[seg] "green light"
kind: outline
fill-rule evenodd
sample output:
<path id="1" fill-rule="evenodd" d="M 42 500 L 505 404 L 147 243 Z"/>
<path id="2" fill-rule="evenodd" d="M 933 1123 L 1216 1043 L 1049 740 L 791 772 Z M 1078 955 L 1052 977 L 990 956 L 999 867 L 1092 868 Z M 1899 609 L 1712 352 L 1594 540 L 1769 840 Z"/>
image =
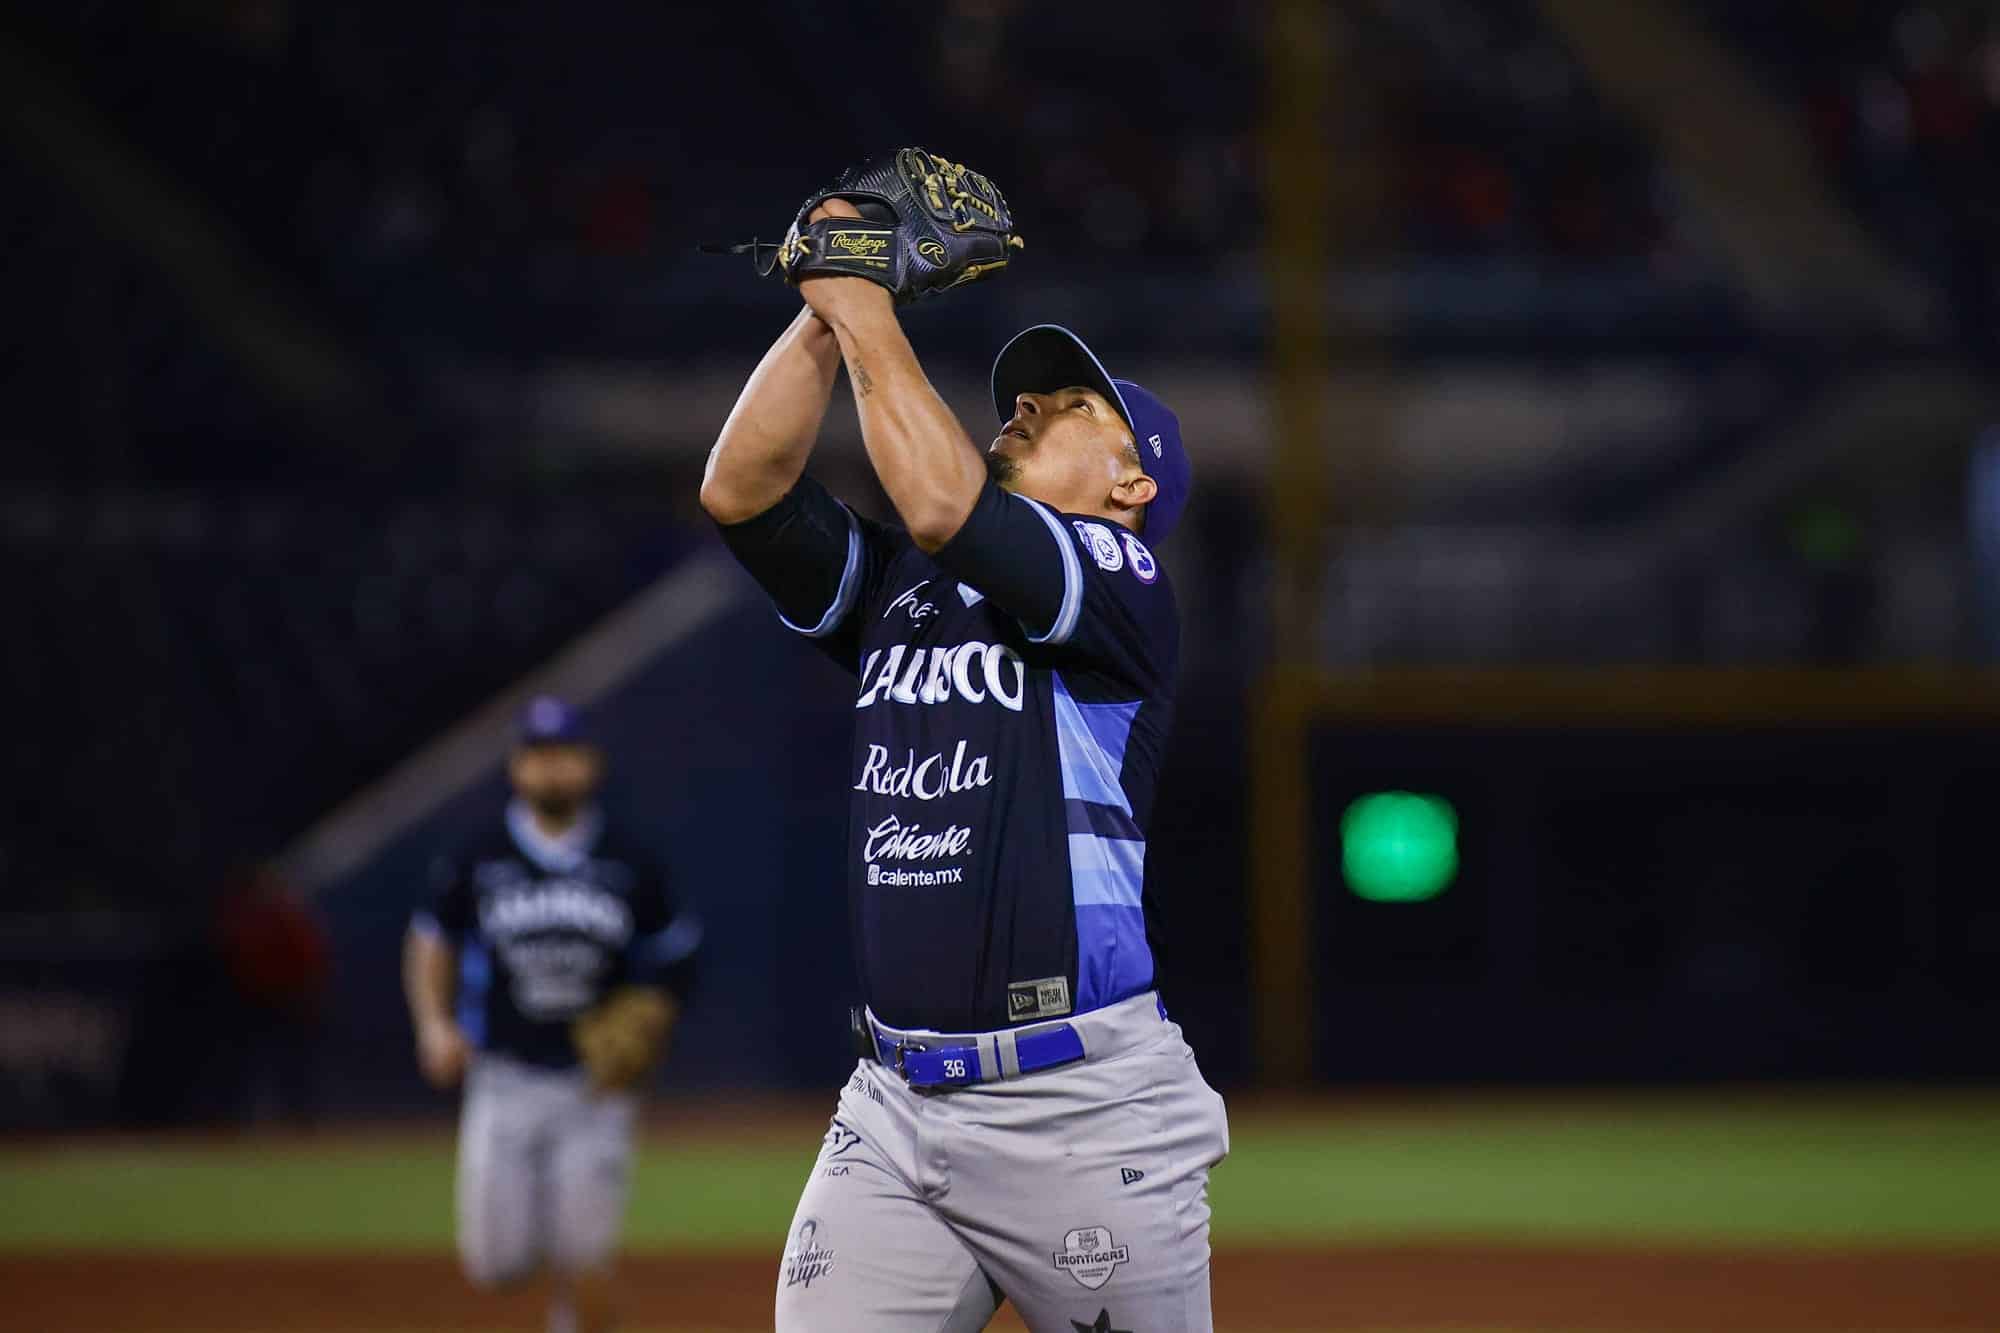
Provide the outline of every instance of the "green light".
<path id="1" fill-rule="evenodd" d="M 1397 791 L 1361 795 L 1348 806 L 1341 819 L 1342 865 L 1347 885 L 1356 896 L 1376 902 L 1416 902 L 1435 897 L 1449 885 L 1458 870 L 1457 815 L 1450 803 L 1441 797 Z"/>
<path id="2" fill-rule="evenodd" d="M 1788 524 L 1790 538 L 1797 553 L 1810 563 L 1828 567 L 1844 565 L 1851 561 L 1863 541 L 1861 527 L 1850 511 L 1831 503 L 1821 502 L 1801 509 L 1792 515 Z"/>

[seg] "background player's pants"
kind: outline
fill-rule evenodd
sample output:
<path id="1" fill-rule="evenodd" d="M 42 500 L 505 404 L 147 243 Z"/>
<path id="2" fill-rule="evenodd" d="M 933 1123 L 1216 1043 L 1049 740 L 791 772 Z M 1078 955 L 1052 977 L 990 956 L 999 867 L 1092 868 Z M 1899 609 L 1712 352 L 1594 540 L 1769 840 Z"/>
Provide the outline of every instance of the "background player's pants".
<path id="1" fill-rule="evenodd" d="M 478 1057 L 468 1076 L 461 1117 L 457 1182 L 458 1246 L 465 1273 L 474 1284 L 488 1285 L 526 1276 L 544 1265 L 562 1275 L 602 1268 L 611 1259 L 622 1223 L 631 1168 L 637 1099 L 633 1094 L 594 1095 L 582 1071 L 552 1071 L 491 1055 Z"/>
<path id="2" fill-rule="evenodd" d="M 1075 1328 L 1191 1333 L 1210 1331 L 1207 1173 L 1227 1152 L 1227 1123 L 1221 1098 L 1204 1081 L 1177 1025 L 1164 1019 L 1150 993 L 1071 1020 L 1083 1034 L 1088 1060 L 1014 1080 L 936 1092 L 913 1091 L 890 1069 L 864 1060 L 846 1087 L 791 1224 L 778 1278 L 776 1308 L 779 1333 L 855 1330 L 934 1333 L 983 1328 L 1003 1293 L 1036 1333 L 1074 1333 Z"/>

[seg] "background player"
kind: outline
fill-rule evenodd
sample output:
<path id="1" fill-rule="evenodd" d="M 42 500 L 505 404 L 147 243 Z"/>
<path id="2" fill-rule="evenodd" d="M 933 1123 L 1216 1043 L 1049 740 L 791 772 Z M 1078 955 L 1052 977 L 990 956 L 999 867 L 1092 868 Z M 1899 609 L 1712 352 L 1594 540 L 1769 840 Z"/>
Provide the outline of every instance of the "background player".
<path id="1" fill-rule="evenodd" d="M 982 452 L 928 383 L 899 325 L 888 289 L 867 277 L 803 277 L 808 305 L 754 371 L 712 453 L 701 499 L 733 550 L 776 600 L 785 621 L 859 676 L 848 867 L 857 963 L 869 1010 L 856 1021 L 863 1059 L 847 1087 L 794 1217 L 777 1285 L 779 1329 L 959 1330 L 983 1327 L 1004 1294 L 1037 1331 L 1209 1329 L 1207 1172 L 1227 1151 L 1224 1111 L 1157 995 L 1154 959 L 1159 903 L 1145 883 L 1145 836 L 1176 683 L 1179 620 L 1169 582 L 1151 548 L 1170 535 L 1190 485 L 1176 417 L 1142 387 L 1110 377 L 1081 341 L 1054 325 L 1027 330 L 1001 351 L 992 379 L 1001 432 Z M 801 474 L 844 360 L 871 461 L 904 527 L 867 522 Z M 867 233 L 843 243 L 837 220 L 860 212 L 836 197 L 803 219 L 819 226 L 781 257 L 867 251 Z"/>
<path id="2" fill-rule="evenodd" d="M 457 857 L 441 860 L 431 901 L 414 915 L 405 946 L 404 974 L 421 1069 L 440 1088 L 465 1080 L 457 1175 L 458 1246 L 467 1278 L 484 1287 L 546 1272 L 552 1280 L 549 1329 L 593 1332 L 611 1327 L 610 1266 L 623 1216 L 632 1153 L 638 1082 L 652 1066 L 689 992 L 701 927 L 693 914 L 677 907 L 658 863 L 611 827 L 594 799 L 605 765 L 569 707 L 545 696 L 529 703 L 508 771 L 516 794 L 499 823 Z"/>

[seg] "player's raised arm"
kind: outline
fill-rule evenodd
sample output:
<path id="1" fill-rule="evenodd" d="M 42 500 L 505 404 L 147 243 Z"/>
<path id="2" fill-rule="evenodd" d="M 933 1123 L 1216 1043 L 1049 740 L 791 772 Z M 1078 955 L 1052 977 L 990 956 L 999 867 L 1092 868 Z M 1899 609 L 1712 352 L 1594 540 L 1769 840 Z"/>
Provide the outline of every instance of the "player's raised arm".
<path id="1" fill-rule="evenodd" d="M 987 478 L 986 464 L 964 428 L 927 379 L 896 317 L 891 292 L 876 283 L 857 277 L 812 277 L 799 285 L 809 305 L 833 331 L 848 368 L 867 451 L 877 476 L 914 541 L 924 551 L 933 552 L 947 543 L 965 521 Z M 828 199 L 812 218 L 861 216 L 846 200 Z"/>
<path id="2" fill-rule="evenodd" d="M 776 603 L 785 624 L 816 639 L 838 661 L 851 666 L 854 655 L 849 613 L 869 570 L 869 527 L 803 472 L 819 431 L 841 360 L 831 329 L 805 308 L 768 351 L 745 386 L 710 455 L 701 491 L 702 507 L 717 522 L 727 546 Z"/>
<path id="3" fill-rule="evenodd" d="M 962 425 L 928 381 L 898 323 L 891 305 L 880 289 L 853 279 L 822 279 L 807 287 L 854 284 L 853 303 L 827 302 L 839 319 L 834 327 L 849 368 L 866 449 L 877 476 L 915 544 L 929 554 L 945 546 L 961 527 L 987 479 L 986 467 Z"/>
<path id="4" fill-rule="evenodd" d="M 926 552 L 941 546 L 965 519 L 985 471 L 969 438 L 926 380 L 893 315 L 893 304 L 928 297 L 1002 271 L 1023 245 L 1003 196 L 986 176 L 919 148 L 906 148 L 843 172 L 831 187 L 808 198 L 780 245 L 731 247 L 759 256 L 759 271 L 794 284 L 839 337 L 855 388 L 870 457 L 911 538 Z"/>
<path id="5" fill-rule="evenodd" d="M 720 524 L 736 524 L 761 514 L 782 499 L 798 481 L 820 429 L 840 364 L 840 352 L 830 329 L 808 309 L 803 309 L 771 347 L 745 385 L 709 456 L 700 493 L 703 509 Z"/>

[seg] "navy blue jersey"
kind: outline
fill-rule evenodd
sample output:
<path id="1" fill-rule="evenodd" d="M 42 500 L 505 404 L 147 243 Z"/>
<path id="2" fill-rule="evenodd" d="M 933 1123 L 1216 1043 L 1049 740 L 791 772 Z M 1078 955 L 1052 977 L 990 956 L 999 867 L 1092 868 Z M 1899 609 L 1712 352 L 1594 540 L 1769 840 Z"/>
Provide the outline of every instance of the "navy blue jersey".
<path id="1" fill-rule="evenodd" d="M 1178 614 L 1168 578 L 1139 536 L 1097 517 L 1066 514 L 988 484 L 962 530 L 936 555 L 925 555 L 902 530 L 860 518 L 807 478 L 770 512 L 723 530 L 732 548 L 772 594 L 787 626 L 811 636 L 857 678 L 848 869 L 857 963 L 867 1003 L 890 1025 L 976 1032 L 1098 1008 L 1154 987 L 1158 904 L 1146 888 L 1146 832 L 1173 705 L 1178 653 Z"/>
<path id="2" fill-rule="evenodd" d="M 478 1048 L 549 1068 L 568 1068 L 578 1063 L 568 1026 L 617 984 L 663 985 L 685 1003 L 702 928 L 695 915 L 677 905 L 656 860 L 618 837 L 593 809 L 559 840 L 537 830 L 526 808 L 518 800 L 507 807 L 504 821 L 454 856 L 438 859 L 430 901 L 413 916 L 413 927 L 439 934 L 456 947 L 459 963 L 457 1020 Z"/>

